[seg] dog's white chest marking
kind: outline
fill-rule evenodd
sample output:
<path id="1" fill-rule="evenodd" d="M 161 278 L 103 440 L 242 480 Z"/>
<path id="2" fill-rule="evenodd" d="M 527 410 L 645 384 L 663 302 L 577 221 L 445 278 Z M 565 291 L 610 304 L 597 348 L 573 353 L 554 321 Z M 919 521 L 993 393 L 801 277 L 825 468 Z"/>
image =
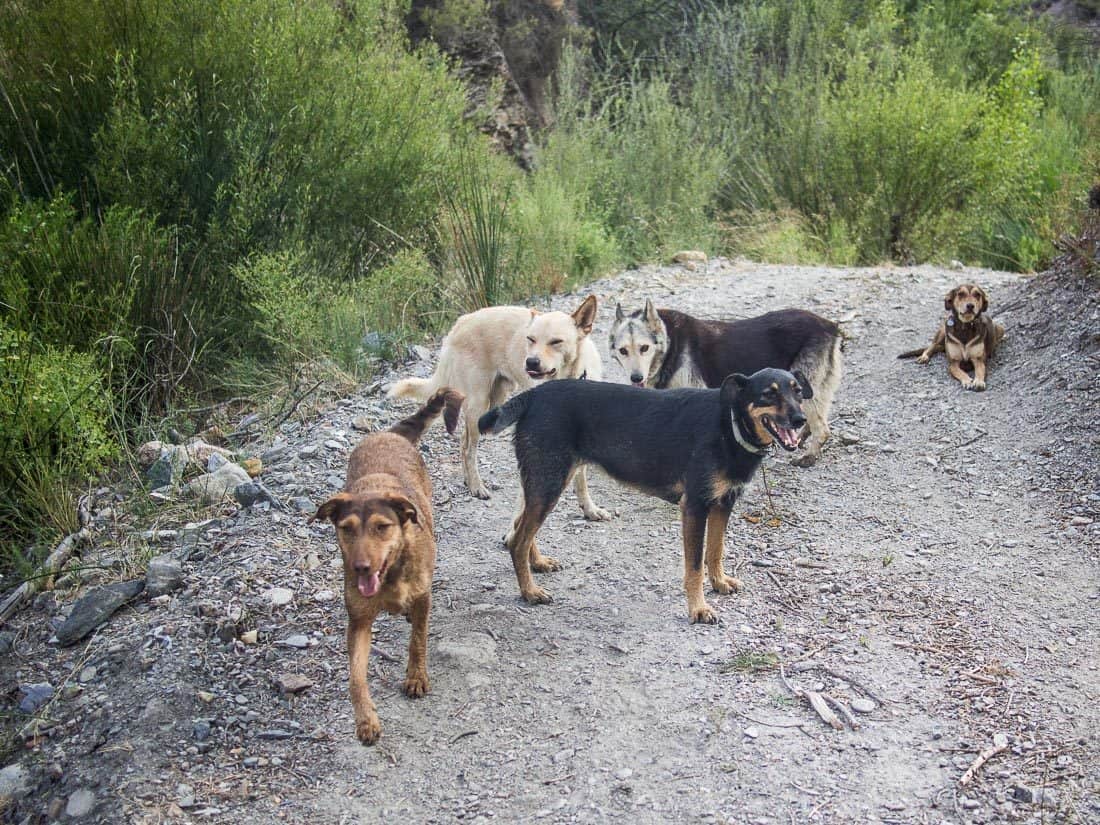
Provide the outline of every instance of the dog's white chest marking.
<path id="1" fill-rule="evenodd" d="M 964 344 L 949 334 L 945 342 L 945 350 L 950 359 L 958 361 L 972 361 L 976 359 L 983 359 L 985 355 L 983 338 L 980 334 Z"/>
<path id="2" fill-rule="evenodd" d="M 667 386 L 668 389 L 683 388 L 705 388 L 705 384 L 695 365 L 690 352 L 684 352 L 680 364 L 671 377 Z"/>

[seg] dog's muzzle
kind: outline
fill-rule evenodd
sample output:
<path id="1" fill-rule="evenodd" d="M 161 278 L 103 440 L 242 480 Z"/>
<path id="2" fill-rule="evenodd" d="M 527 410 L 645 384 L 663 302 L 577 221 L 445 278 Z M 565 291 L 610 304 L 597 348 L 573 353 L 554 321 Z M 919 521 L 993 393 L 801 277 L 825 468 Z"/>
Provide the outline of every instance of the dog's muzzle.
<path id="1" fill-rule="evenodd" d="M 645 378 L 640 372 L 631 373 L 630 378 L 631 382 L 634 386 L 645 387 L 646 383 Z"/>
<path id="2" fill-rule="evenodd" d="M 537 358 L 532 357 L 525 360 L 525 370 L 528 376 L 534 379 L 550 378 L 556 371 L 556 369 L 543 371 L 541 361 Z"/>
<path id="3" fill-rule="evenodd" d="M 799 445 L 799 432 L 806 423 L 805 417 L 800 413 L 789 415 L 787 424 L 781 424 L 770 416 L 765 415 L 762 420 L 765 427 L 782 447 L 788 451 L 795 451 Z"/>

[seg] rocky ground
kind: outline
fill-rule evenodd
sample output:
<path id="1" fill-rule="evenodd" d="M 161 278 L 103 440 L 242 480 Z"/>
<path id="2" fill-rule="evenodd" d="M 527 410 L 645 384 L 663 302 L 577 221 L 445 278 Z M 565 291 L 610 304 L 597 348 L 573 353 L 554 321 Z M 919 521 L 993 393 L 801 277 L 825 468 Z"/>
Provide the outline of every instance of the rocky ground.
<path id="1" fill-rule="evenodd" d="M 765 462 L 770 494 L 760 482 L 748 492 L 727 532 L 727 565 L 747 582 L 742 594 L 711 597 L 722 615 L 719 626 L 689 626 L 682 591 L 677 509 L 593 475 L 594 499 L 619 514 L 611 523 L 586 523 L 569 493 L 544 527 L 541 547 L 566 563 L 561 572 L 536 576 L 555 602 L 534 608 L 521 602 L 501 536 L 509 520 L 517 483 L 508 439 L 484 442 L 481 467 L 496 492 L 490 501 L 473 500 L 462 488 L 457 443 L 436 427 L 422 445 L 435 485 L 439 553 L 429 647 L 432 694 L 416 702 L 401 695 L 407 625 L 386 617 L 377 624 L 370 682 L 385 732 L 378 746 L 364 749 L 355 739 L 346 686 L 340 573 L 331 526 L 306 524 L 306 514 L 339 486 L 358 427 L 385 427 L 413 407 L 382 399 L 382 379 L 305 421 L 287 421 L 237 457 L 261 457 L 264 494 L 248 509 L 229 502 L 198 511 L 139 493 L 101 491 L 80 566 L 10 619 L 0 636 L 0 678 L 11 742 L 0 784 L 6 821 L 217 822 L 503 822 L 956 823 L 1100 821 L 1100 576 L 1100 485 L 1097 480 L 1100 301 L 1095 283 L 972 270 L 795 268 L 714 261 L 706 266 L 637 270 L 589 286 L 603 301 L 597 339 L 602 350 L 615 299 L 636 307 L 644 297 L 706 317 L 735 317 L 800 305 L 842 321 L 849 340 L 832 441 L 819 466 L 799 470 L 777 455 Z M 942 356 L 924 368 L 894 356 L 931 338 L 947 288 L 966 279 L 984 284 L 1010 333 L 983 393 L 965 392 L 948 376 Z M 79 597 L 114 581 L 141 580 L 149 556 L 157 556 L 154 596 L 132 596 L 98 631 L 65 648 L 54 643 Z M 840 731 L 826 726 L 807 702 L 807 691 L 827 694 L 857 710 Z M 987 748 L 996 751 L 965 785 L 959 780 Z M 428 372 L 431 364 L 416 358 L 397 372 Z M 580 298 L 564 295 L 553 304 L 571 308 Z"/>

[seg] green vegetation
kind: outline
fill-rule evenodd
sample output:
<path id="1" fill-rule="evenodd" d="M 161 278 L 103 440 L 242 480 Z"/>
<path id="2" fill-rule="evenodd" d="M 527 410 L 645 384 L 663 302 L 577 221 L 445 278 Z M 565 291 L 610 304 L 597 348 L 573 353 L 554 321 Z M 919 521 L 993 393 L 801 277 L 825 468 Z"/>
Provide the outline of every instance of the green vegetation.
<path id="1" fill-rule="evenodd" d="M 467 93 L 436 46 L 409 44 L 404 7 L 381 0 L 273 4 L 250 0 L 112 0 L 31 4 L 0 0 L 0 458 L 0 544 L 12 559 L 67 529 L 73 492 L 179 408 L 227 394 L 267 395 L 309 363 L 311 372 L 359 378 L 371 369 L 368 355 L 394 355 L 403 341 L 444 327 L 458 311 L 566 288 L 621 265 L 658 259 L 684 246 L 790 262 L 962 261 L 1029 270 L 1046 261 L 1097 168 L 1100 67 L 1089 48 L 1008 0 L 932 4 L 897 0 L 757 0 L 668 6 L 640 0 L 580 4 L 586 29 L 564 51 L 553 78 L 553 125 L 538 136 L 536 169 L 526 174 L 490 147 L 467 115 Z M 501 9 L 492 2 L 454 0 L 433 5 L 420 21 L 440 39 L 466 47 L 490 39 Z M 522 2 L 508 0 L 509 43 L 524 34 Z"/>

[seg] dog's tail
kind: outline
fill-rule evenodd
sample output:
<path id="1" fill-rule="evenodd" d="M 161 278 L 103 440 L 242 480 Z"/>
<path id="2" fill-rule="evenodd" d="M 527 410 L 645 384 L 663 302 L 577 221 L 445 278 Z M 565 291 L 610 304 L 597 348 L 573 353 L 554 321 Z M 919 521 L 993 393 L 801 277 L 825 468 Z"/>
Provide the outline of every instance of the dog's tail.
<path id="1" fill-rule="evenodd" d="M 917 349 L 910 350 L 900 353 L 896 358 L 901 359 L 915 358 L 919 356 L 924 352 L 924 348 L 915 348 Z"/>
<path id="2" fill-rule="evenodd" d="M 527 412 L 531 402 L 531 390 L 514 397 L 503 405 L 491 409 L 480 417 L 478 421 L 479 432 L 484 435 L 489 434 L 497 434 L 521 420 Z"/>
<path id="3" fill-rule="evenodd" d="M 442 411 L 447 432 L 453 434 L 457 425 L 459 414 L 464 398 L 461 392 L 445 387 L 436 391 L 422 408 L 413 415 L 402 420 L 390 428 L 390 432 L 403 436 L 415 445 L 423 433 Z"/>
<path id="4" fill-rule="evenodd" d="M 387 394 L 388 398 L 410 398 L 422 401 L 429 399 L 438 388 L 436 382 L 436 375 L 429 378 L 408 378 L 401 380 L 394 384 Z"/>

